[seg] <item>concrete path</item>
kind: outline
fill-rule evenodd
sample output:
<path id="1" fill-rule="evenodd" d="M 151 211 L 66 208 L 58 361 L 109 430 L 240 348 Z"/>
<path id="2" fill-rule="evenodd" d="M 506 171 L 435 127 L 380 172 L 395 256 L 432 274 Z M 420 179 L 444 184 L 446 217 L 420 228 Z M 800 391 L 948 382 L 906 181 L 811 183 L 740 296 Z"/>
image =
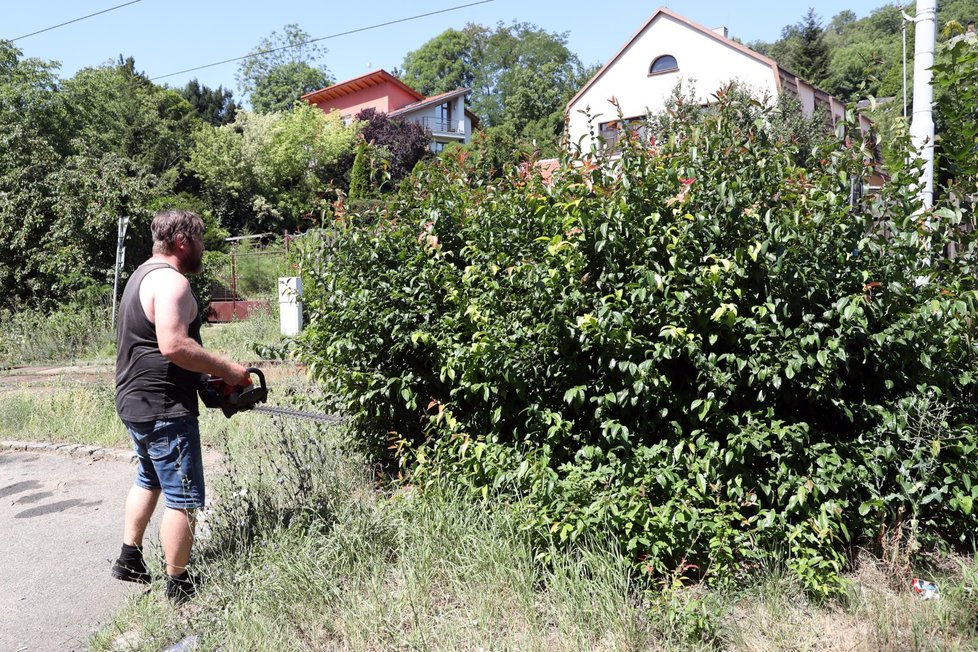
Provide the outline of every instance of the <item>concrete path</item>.
<path id="1" fill-rule="evenodd" d="M 38 447 L 35 451 L 0 450 L 0 652 L 25 652 L 86 650 L 88 638 L 124 604 L 127 598 L 147 590 L 144 586 L 117 581 L 110 576 L 110 567 L 120 549 L 124 500 L 135 474 L 135 468 L 124 456 L 96 455 L 83 451 L 75 456 Z M 158 538 L 158 512 L 145 539 L 148 546 Z"/>

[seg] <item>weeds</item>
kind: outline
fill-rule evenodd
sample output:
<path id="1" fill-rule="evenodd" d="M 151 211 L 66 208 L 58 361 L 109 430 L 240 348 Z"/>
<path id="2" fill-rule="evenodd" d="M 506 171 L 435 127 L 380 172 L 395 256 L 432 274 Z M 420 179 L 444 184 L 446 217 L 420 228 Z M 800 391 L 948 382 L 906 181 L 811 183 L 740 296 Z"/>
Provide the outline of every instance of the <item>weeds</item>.
<path id="1" fill-rule="evenodd" d="M 0 402 L 0 439 L 43 442 L 75 443 L 105 447 L 128 447 L 129 440 L 124 427 L 116 415 L 113 390 L 108 383 L 92 385 L 70 383 L 58 388 L 46 388 L 28 387 L 5 391 Z"/>
<path id="2" fill-rule="evenodd" d="M 49 313 L 36 310 L 26 310 L 15 313 L 0 310 L 0 369 L 15 364 L 57 361 L 72 361 L 113 356 L 114 337 L 110 321 L 110 311 L 107 301 L 96 300 L 86 301 L 80 299 Z"/>
<path id="3" fill-rule="evenodd" d="M 227 324 L 211 324 L 202 329 L 201 333 L 205 348 L 220 351 L 234 360 L 249 361 L 265 357 L 268 349 L 280 343 L 282 339 L 279 328 L 279 322 L 276 310 L 270 307 L 255 309 L 248 320 L 234 322 Z"/>
<path id="4" fill-rule="evenodd" d="M 133 601 L 117 622 L 94 640 L 94 649 L 111 649 L 114 639 L 134 621 L 139 625 L 139 649 L 153 649 L 192 633 L 200 636 L 202 649 L 386 649 L 410 647 L 451 650 L 488 646 L 493 649 L 633 649 L 643 647 L 643 596 L 629 586 L 626 560 L 597 546 L 550 567 L 541 563 L 527 536 L 519 530 L 515 511 L 491 510 L 449 492 L 421 495 L 409 489 L 389 496 L 378 495 L 362 461 L 340 450 L 337 434 L 313 423 L 274 423 L 275 437 L 263 437 L 259 428 L 227 437 L 226 473 L 218 485 L 219 498 L 205 515 L 195 569 L 208 579 L 192 613 L 170 611 L 167 619 L 146 618 L 144 602 L 160 599 L 157 594 Z"/>

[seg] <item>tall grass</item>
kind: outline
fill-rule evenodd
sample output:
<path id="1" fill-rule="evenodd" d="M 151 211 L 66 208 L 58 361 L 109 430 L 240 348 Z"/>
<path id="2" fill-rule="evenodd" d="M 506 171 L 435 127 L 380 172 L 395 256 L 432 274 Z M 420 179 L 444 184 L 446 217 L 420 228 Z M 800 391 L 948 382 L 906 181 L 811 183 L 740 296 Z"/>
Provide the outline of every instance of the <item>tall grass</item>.
<path id="1" fill-rule="evenodd" d="M 0 392 L 0 439 L 41 442 L 71 443 L 105 447 L 128 447 L 129 440 L 124 427 L 116 415 L 113 390 L 109 383 L 103 382 L 93 385 L 84 385 L 70 382 L 60 387 L 38 387 L 8 388 Z"/>
<path id="2" fill-rule="evenodd" d="M 235 360 L 248 361 L 269 357 L 271 349 L 282 342 L 277 306 L 264 308 L 260 307 L 252 312 L 249 319 L 225 324 L 210 324 L 202 327 L 201 334 L 205 348 L 217 351 Z"/>
<path id="3" fill-rule="evenodd" d="M 543 565 L 512 510 L 494 510 L 447 491 L 423 496 L 410 491 L 379 496 L 362 462 L 340 449 L 336 434 L 305 423 L 281 423 L 276 438 L 237 437 L 228 441 L 227 473 L 219 491 L 221 497 L 207 514 L 195 570 L 207 579 L 192 611 L 168 611 L 169 618 L 157 618 L 159 592 L 135 601 L 93 643 L 94 649 L 110 649 L 121 631 L 137 631 L 138 649 L 157 649 L 191 634 L 199 637 L 201 649 L 498 649 L 559 650 L 648 648 L 645 599 L 629 580 L 629 561 L 602 545 L 560 556 L 560 563 Z"/>
<path id="4" fill-rule="evenodd" d="M 393 493 L 380 493 L 363 460 L 343 450 L 344 433 L 305 422 L 272 420 L 247 413 L 222 431 L 226 473 L 216 485 L 217 499 L 205 513 L 193 569 L 206 580 L 197 599 L 184 609 L 167 608 L 159 586 L 131 601 L 113 623 L 92 640 L 94 650 L 111 650 L 124 639 L 129 649 L 156 650 L 194 635 L 201 650 L 713 650 L 966 650 L 978 644 L 973 588 L 977 569 L 970 560 L 940 576 L 942 600 L 925 603 L 884 573 L 873 575 L 870 559 L 850 579 L 853 589 L 844 601 L 820 605 L 810 601 L 776 554 L 769 566 L 749 572 L 742 588 L 715 591 L 701 586 L 663 585 L 635 575 L 631 563 L 611 545 L 597 540 L 574 549 L 537 550 L 530 540 L 515 507 L 479 500 L 442 488 L 423 493 L 408 487 Z M 265 419 L 265 428 L 247 425 L 249 419 Z"/>
<path id="5" fill-rule="evenodd" d="M 114 354 L 114 333 L 111 324 L 111 313 L 107 297 L 88 300 L 84 298 L 64 305 L 54 311 L 26 310 L 15 312 L 0 310 L 0 369 L 16 364 L 58 361 L 74 361 L 88 359 L 110 357 Z"/>

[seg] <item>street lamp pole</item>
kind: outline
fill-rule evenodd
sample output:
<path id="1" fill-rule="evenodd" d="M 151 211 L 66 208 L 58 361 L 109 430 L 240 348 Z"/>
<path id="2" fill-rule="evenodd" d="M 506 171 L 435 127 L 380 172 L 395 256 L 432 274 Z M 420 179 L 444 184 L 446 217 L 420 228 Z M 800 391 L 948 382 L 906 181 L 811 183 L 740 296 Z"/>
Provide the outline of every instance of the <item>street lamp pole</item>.
<path id="1" fill-rule="evenodd" d="M 914 148 L 924 163 L 920 181 L 920 199 L 924 210 L 930 209 L 933 203 L 934 165 L 934 145 L 935 129 L 933 119 L 933 91 L 931 83 L 936 41 L 936 0 L 917 0 L 915 21 L 915 39 L 913 93 L 913 111 L 910 132 Z"/>

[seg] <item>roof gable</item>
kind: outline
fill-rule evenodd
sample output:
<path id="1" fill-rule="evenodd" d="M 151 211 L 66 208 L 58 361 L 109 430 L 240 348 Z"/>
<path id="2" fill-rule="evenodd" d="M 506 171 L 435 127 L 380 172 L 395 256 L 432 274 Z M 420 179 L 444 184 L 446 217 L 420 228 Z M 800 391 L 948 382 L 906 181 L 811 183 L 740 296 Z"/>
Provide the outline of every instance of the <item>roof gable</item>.
<path id="1" fill-rule="evenodd" d="M 373 87 L 390 83 L 417 100 L 423 100 L 424 96 L 383 69 L 379 69 L 340 83 L 302 95 L 301 99 L 311 104 L 323 103 Z"/>
<path id="2" fill-rule="evenodd" d="M 636 42 L 652 25 L 655 21 L 665 16 L 696 32 L 734 49 L 764 65 L 771 67 L 772 73 L 777 78 L 778 64 L 773 60 L 743 45 L 721 35 L 672 11 L 666 7 L 659 7 L 649 18 L 618 51 L 571 99 L 567 105 L 568 109 L 576 103 L 606 71 L 615 65 L 632 44 Z"/>

